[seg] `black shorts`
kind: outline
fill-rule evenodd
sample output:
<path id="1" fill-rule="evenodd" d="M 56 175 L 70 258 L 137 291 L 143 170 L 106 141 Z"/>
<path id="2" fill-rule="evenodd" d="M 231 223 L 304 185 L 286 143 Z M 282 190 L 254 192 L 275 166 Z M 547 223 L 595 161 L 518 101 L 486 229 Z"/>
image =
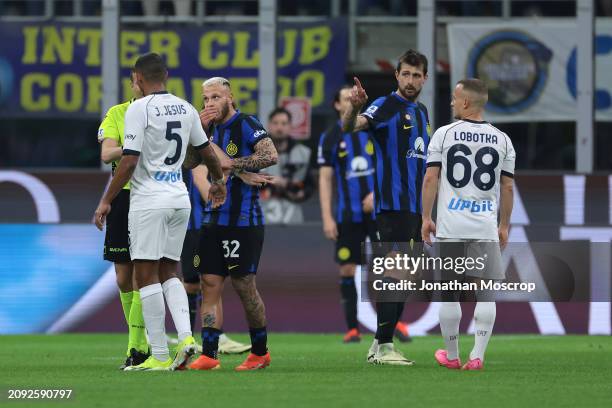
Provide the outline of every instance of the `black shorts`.
<path id="1" fill-rule="evenodd" d="M 380 242 L 409 242 L 412 240 L 416 242 L 421 242 L 421 233 L 422 219 L 420 214 L 416 214 L 408 211 L 385 211 L 376 215 L 376 223 Z"/>
<path id="2" fill-rule="evenodd" d="M 199 274 L 210 274 L 224 276 L 243 276 L 249 274 L 256 274 L 263 246 L 264 236 L 264 226 L 245 227 L 223 226 L 211 224 L 204 224 L 200 230 L 200 239 L 199 250 L 201 261 L 197 270 Z"/>
<path id="3" fill-rule="evenodd" d="M 184 282 L 189 283 L 199 283 L 199 275 L 197 269 L 201 262 L 201 258 L 199 254 L 199 246 L 200 230 L 190 229 L 192 230 L 187 230 L 181 254 L 181 269 Z"/>
<path id="4" fill-rule="evenodd" d="M 373 220 L 368 219 L 362 223 L 347 222 L 341 223 L 337 225 L 338 231 L 338 236 L 335 248 L 335 259 L 337 263 L 341 265 L 350 264 L 362 264 L 361 250 L 362 244 L 368 236 L 373 243 L 377 240 L 376 225 Z"/>
<path id="5" fill-rule="evenodd" d="M 104 259 L 116 263 L 125 263 L 131 261 L 130 257 L 128 227 L 128 217 L 130 201 L 130 190 L 122 189 L 111 204 L 111 210 L 106 219 L 106 231 L 104 245 Z"/>

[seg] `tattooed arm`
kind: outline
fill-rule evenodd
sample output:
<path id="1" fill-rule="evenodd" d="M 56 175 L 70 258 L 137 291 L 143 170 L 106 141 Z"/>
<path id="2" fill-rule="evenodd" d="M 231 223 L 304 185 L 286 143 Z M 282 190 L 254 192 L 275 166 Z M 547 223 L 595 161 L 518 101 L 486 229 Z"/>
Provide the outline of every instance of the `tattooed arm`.
<path id="1" fill-rule="evenodd" d="M 232 170 L 236 171 L 249 170 L 259 170 L 270 166 L 276 164 L 278 158 L 278 154 L 272 141 L 268 136 L 267 138 L 262 139 L 255 145 L 253 154 L 245 157 L 241 157 L 233 160 L 232 165 Z"/>

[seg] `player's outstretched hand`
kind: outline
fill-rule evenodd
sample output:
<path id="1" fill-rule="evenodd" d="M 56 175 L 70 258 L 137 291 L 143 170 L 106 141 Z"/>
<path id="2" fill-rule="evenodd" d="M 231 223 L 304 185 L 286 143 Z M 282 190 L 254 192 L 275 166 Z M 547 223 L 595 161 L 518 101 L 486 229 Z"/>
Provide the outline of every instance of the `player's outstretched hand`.
<path id="1" fill-rule="evenodd" d="M 104 226 L 107 215 L 109 214 L 111 209 L 111 204 L 107 203 L 101 201 L 98 206 L 95 212 L 94 217 L 94 222 L 97 228 L 101 231 L 103 230 L 103 226 Z"/>
<path id="2" fill-rule="evenodd" d="M 264 187 L 268 184 L 273 183 L 274 176 L 269 175 L 264 173 L 254 173 L 245 171 L 237 174 L 237 178 L 238 177 L 246 184 L 250 186 L 259 187 Z"/>
<path id="3" fill-rule="evenodd" d="M 208 199 L 211 204 L 212 208 L 217 208 L 221 206 L 225 202 L 227 193 L 225 184 L 212 184 L 209 190 L 209 194 Z"/>
<path id="4" fill-rule="evenodd" d="M 500 248 L 503 249 L 505 248 L 508 242 L 509 229 L 506 225 L 505 227 L 500 225 L 498 229 L 498 233 L 499 239 Z"/>
<path id="5" fill-rule="evenodd" d="M 354 77 L 355 84 L 352 89 L 350 95 L 350 101 L 352 106 L 356 108 L 361 108 L 367 102 L 368 98 L 367 94 L 360 81 L 357 77 Z"/>
<path id="6" fill-rule="evenodd" d="M 430 246 L 432 246 L 431 235 L 432 233 L 435 237 L 436 230 L 436 226 L 433 220 L 429 219 L 427 220 L 423 220 L 421 233 L 422 235 L 422 241 Z"/>

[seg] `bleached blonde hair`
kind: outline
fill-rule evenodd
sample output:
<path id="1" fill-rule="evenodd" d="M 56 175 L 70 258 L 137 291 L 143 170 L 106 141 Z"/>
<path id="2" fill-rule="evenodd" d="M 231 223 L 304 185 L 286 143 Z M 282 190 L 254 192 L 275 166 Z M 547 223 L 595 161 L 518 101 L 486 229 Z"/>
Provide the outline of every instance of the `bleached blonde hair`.
<path id="1" fill-rule="evenodd" d="M 223 77 L 212 77 L 203 82 L 202 85 L 203 88 L 216 85 L 224 86 L 231 90 L 230 84 L 229 80 Z"/>

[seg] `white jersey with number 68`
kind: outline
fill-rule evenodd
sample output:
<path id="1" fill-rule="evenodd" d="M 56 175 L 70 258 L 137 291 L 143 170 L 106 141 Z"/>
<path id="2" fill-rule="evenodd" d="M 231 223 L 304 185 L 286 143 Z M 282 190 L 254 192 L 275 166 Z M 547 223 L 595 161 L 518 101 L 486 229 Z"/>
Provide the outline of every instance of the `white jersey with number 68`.
<path id="1" fill-rule="evenodd" d="M 190 208 L 189 196 L 182 178 L 181 168 L 184 161 L 188 143 L 199 149 L 208 143 L 208 139 L 202 128 L 198 113 L 191 104 L 167 92 L 163 91 L 154 93 L 131 103 L 126 113 L 125 122 L 125 132 L 124 155 L 140 155 L 139 160 L 131 181 L 130 210 L 137 210 L 171 208 Z"/>
<path id="2" fill-rule="evenodd" d="M 441 167 L 436 220 L 436 237 L 445 238 L 488 240 L 498 240 L 498 200 L 501 175 L 513 177 L 515 164 L 515 153 L 511 140 L 506 134 L 487 122 L 460 120 L 449 125 L 439 128 L 431 138 L 427 154 L 427 166 L 437 166 Z"/>

